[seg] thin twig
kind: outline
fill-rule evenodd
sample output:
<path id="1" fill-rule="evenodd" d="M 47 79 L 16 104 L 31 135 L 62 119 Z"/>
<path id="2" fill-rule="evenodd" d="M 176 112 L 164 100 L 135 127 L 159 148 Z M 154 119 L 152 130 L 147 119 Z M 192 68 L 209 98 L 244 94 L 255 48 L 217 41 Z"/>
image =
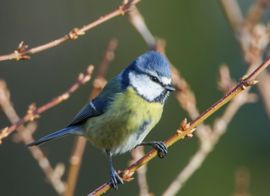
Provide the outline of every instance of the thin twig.
<path id="1" fill-rule="evenodd" d="M 14 123 L 12 125 L 1 130 L 0 135 L 0 143 L 1 143 L 3 139 L 7 137 L 22 125 L 27 122 L 30 122 L 34 120 L 39 117 L 40 114 L 53 107 L 68 99 L 72 93 L 73 93 L 82 85 L 89 81 L 91 77 L 94 68 L 91 64 L 84 73 L 79 74 L 78 79 L 73 83 L 69 89 L 59 96 L 55 98 L 51 101 L 37 108 L 34 104 L 30 105 L 26 115 L 16 122 L 12 122 Z"/>
<path id="2" fill-rule="evenodd" d="M 199 116 L 195 120 L 190 123 L 185 123 L 184 126 L 182 125 L 180 129 L 176 131 L 177 132 L 163 142 L 168 148 L 178 141 L 185 138 L 187 136 L 192 135 L 195 128 L 208 118 L 219 109 L 238 95 L 248 87 L 252 86 L 256 84 L 255 78 L 265 69 L 269 66 L 270 62 L 270 57 L 264 63 L 259 66 L 252 72 L 246 76 L 227 94 L 219 100 L 206 110 Z M 142 166 L 146 164 L 158 155 L 156 150 L 152 149 L 152 150 L 139 160 L 130 166 L 122 172 L 121 171 L 121 175 L 124 181 L 128 181 L 133 175 L 136 170 Z M 90 195 L 100 195 L 108 191 L 111 187 L 109 183 L 105 183 L 89 194 Z"/>
<path id="3" fill-rule="evenodd" d="M 254 27 L 255 25 L 259 23 L 264 14 L 270 3 L 270 1 L 268 0 L 255 0 L 255 1 L 250 8 L 245 19 L 245 22 L 247 26 L 248 24 L 250 28 Z"/>
<path id="4" fill-rule="evenodd" d="M 223 9 L 227 18 L 229 21 L 234 32 L 239 32 L 240 30 L 240 28 L 244 21 L 244 18 L 242 12 L 238 3 L 237 0 L 220 0 L 221 6 Z M 229 13 L 228 11 L 229 9 Z"/>
<path id="5" fill-rule="evenodd" d="M 134 9 L 128 13 L 129 17 L 129 21 L 142 37 L 150 49 L 155 50 L 159 49 L 158 45 L 162 42 L 158 42 L 148 28 L 141 13 L 139 11 L 135 5 Z M 137 177 L 137 182 L 140 192 L 140 196 L 147 195 L 151 195 L 150 191 L 149 193 L 149 188 L 147 180 L 146 171 L 147 173 L 147 165 L 142 166 L 137 172 L 138 178 Z M 145 155 L 143 148 L 137 148 L 139 149 L 134 149 L 132 153 L 132 162 L 136 161 L 139 157 L 143 157 L 139 155 Z"/>
<path id="6" fill-rule="evenodd" d="M 182 108 L 187 111 L 192 120 L 199 116 L 199 111 L 197 107 L 196 106 L 196 99 L 193 93 L 185 79 L 180 74 L 176 67 L 171 64 L 170 62 L 171 66 L 172 76 L 173 85 L 175 86 L 176 90 L 175 95 Z M 155 38 L 151 32 L 146 24 L 144 19 L 142 15 L 136 7 L 132 10 L 134 11 L 129 12 L 129 18 L 131 23 L 143 38 L 146 43 L 150 49 L 154 49 L 161 52 L 165 55 L 165 42 L 159 39 L 155 39 Z M 209 128 L 203 124 L 201 124 L 199 128 L 196 133 L 196 134 L 199 138 L 201 140 L 207 136 L 205 135 L 209 132 Z"/>
<path id="7" fill-rule="evenodd" d="M 177 176 L 164 192 L 163 195 L 167 196 L 171 195 L 175 195 L 181 190 L 183 186 L 187 181 L 201 166 L 209 154 L 214 148 L 216 143 L 218 142 L 221 137 L 225 132 L 227 127 L 233 116 L 242 105 L 253 100 L 249 99 L 253 95 L 249 95 L 246 91 L 237 97 L 230 103 L 226 109 L 224 114 L 221 118 L 217 120 L 213 128 L 204 125 L 197 128 L 197 133 L 199 130 L 200 134 L 198 136 L 200 140 L 200 146 L 198 150 L 192 157 L 187 165 L 181 170 Z M 235 86 L 235 82 L 231 79 L 229 71 L 227 66 L 223 65 L 220 69 L 220 77 L 219 86 L 224 93 L 228 93 L 231 88 Z M 181 93 L 179 99 L 177 95 L 179 102 L 183 105 L 184 100 L 189 99 L 188 94 L 189 90 L 186 91 L 188 92 L 184 91 L 182 96 Z M 183 107 L 190 113 L 196 115 L 197 111 L 193 112 L 195 105 L 195 103 L 191 102 L 189 107 Z M 179 83 L 182 81 L 176 80 L 176 87 Z M 177 76 L 179 74 L 173 73 Z"/>
<path id="8" fill-rule="evenodd" d="M 200 113 L 196 105 L 196 99 L 194 94 L 187 83 L 185 79 L 181 76 L 180 75 L 179 71 L 173 66 L 171 66 L 172 75 L 173 81 L 173 83 L 176 89 L 175 94 L 176 98 L 178 101 L 181 107 L 188 113 L 192 120 L 198 117 Z M 201 142 L 205 138 L 206 138 L 209 132 L 209 127 L 202 123 L 197 129 L 196 134 Z"/>
<path id="9" fill-rule="evenodd" d="M 146 176 L 147 168 L 145 164 L 144 166 L 143 166 L 137 170 L 137 182 L 139 189 L 139 196 L 152 196 L 153 194 L 149 192 L 149 187 L 147 182 L 147 178 Z M 143 145 L 132 150 L 131 154 L 132 156 L 132 160 L 130 162 L 132 163 L 136 161 L 145 155 L 144 149 Z"/>
<path id="10" fill-rule="evenodd" d="M 199 114 L 199 112 L 197 108 L 196 107 L 196 101 L 195 97 L 193 93 L 189 87 L 185 79 L 181 76 L 179 72 L 170 62 L 171 66 L 172 76 L 173 83 L 176 89 L 176 97 L 182 107 L 188 112 L 192 119 L 196 118 Z M 145 22 L 145 21 L 142 15 L 136 7 L 131 11 L 129 13 L 129 20 L 130 22 L 135 28 L 142 37 L 150 49 L 154 49 L 159 51 L 163 53 L 165 53 L 165 44 L 162 40 L 158 39 L 156 39 L 149 29 Z"/>
<path id="11" fill-rule="evenodd" d="M 221 0 L 224 9 L 236 36 L 242 45 L 241 45 L 244 52 L 246 52 L 246 57 L 253 57 L 245 59 L 251 59 L 249 62 L 254 65 L 259 64 L 261 57 L 261 51 L 263 51 L 268 41 L 264 33 L 265 29 L 260 26 L 252 27 L 255 29 L 249 29 L 255 24 L 254 20 L 255 21 L 259 20 L 262 15 L 262 10 L 265 9 L 266 4 L 262 4 L 262 1 L 256 1 L 255 5 L 251 8 L 249 14 L 249 16 L 244 25 L 242 13 L 238 4 L 235 0 Z M 242 97 L 246 94 L 246 98 L 251 96 L 245 93 L 237 97 L 228 107 L 223 117 L 217 121 L 212 129 L 209 128 L 208 134 L 204 135 L 209 137 L 198 137 L 201 139 L 200 148 L 191 159 L 184 169 L 181 171 L 173 182 L 168 188 L 163 195 L 174 195 L 180 191 L 183 186 L 186 182 L 196 170 L 198 170 L 201 165 L 224 133 L 229 122 L 228 118 L 231 119 L 233 114 L 235 114 L 238 108 L 242 105 L 241 100 L 244 101 Z M 235 83 L 228 79 L 229 75 L 228 68 L 224 67 L 222 68 L 224 78 L 224 72 L 227 72 L 225 77 L 220 85 L 225 93 Z M 263 86 L 264 90 L 266 89 L 267 85 L 265 85 L 266 73 L 264 72 L 257 78 L 261 81 L 261 78 L 263 78 L 258 87 Z M 270 93 L 265 93 L 269 91 L 261 91 L 265 94 L 269 94 L 263 97 L 267 97 Z M 253 40 L 251 40 L 251 36 L 254 36 Z M 201 127 L 199 127 L 197 131 L 199 131 Z M 248 27 L 243 26 L 248 24 Z M 253 32 L 255 33 L 250 33 L 249 31 Z M 229 118 L 228 115 L 232 115 Z M 246 103 L 248 100 L 246 99 Z"/>
<path id="12" fill-rule="evenodd" d="M 269 0 L 256 0 L 250 9 L 245 20 L 245 23 L 242 22 L 242 26 L 238 24 L 237 28 L 235 28 L 235 24 L 233 20 L 234 16 L 234 10 L 237 9 L 240 11 L 238 3 L 234 0 L 220 0 L 221 5 L 230 24 L 234 28 L 235 37 L 237 37 L 243 53 L 243 57 L 246 62 L 250 67 L 255 66 L 255 67 L 261 64 L 263 54 L 266 48 L 269 44 L 269 34 L 268 30 L 265 25 L 257 24 L 262 17 L 267 7 L 269 6 L 270 2 Z M 258 88 L 263 99 L 268 116 L 270 117 L 270 101 L 269 97 L 270 95 L 270 91 L 265 89 L 270 89 L 270 76 L 269 71 L 265 73 L 261 74 L 259 78 L 260 82 Z M 234 5 L 230 6 L 229 7 L 230 1 L 234 1 Z M 241 12 L 240 15 L 244 15 Z"/>
<path id="13" fill-rule="evenodd" d="M 38 46 L 28 49 L 28 46 L 23 42 L 21 42 L 15 51 L 9 54 L 4 55 L 0 55 L 0 61 L 13 60 L 13 59 L 18 60 L 25 60 L 30 59 L 30 55 L 35 54 L 60 45 L 61 44 L 69 40 L 75 40 L 86 33 L 86 32 L 107 21 L 118 16 L 124 15 L 125 14 L 135 5 L 140 1 L 138 0 L 132 0 L 125 2 L 116 9 L 113 11 L 88 24 L 80 28 L 75 28 L 68 33 L 62 37 L 42 45 Z"/>
<path id="14" fill-rule="evenodd" d="M 39 147 L 34 147 L 32 148 L 28 148 L 28 149 L 31 153 L 33 157 L 38 163 L 38 164 L 45 175 L 49 182 L 58 194 L 61 194 L 64 190 L 66 185 L 62 182 L 61 178 L 63 174 L 64 170 L 64 165 L 61 163 L 57 164 L 55 168 L 52 167 L 51 164 L 46 156 L 43 152 Z M 12 104 L 10 98 L 10 93 L 4 81 L 0 81 L 0 105 L 11 123 L 15 123 L 19 121 L 19 117 Z M 37 125 L 35 122 L 30 122 L 27 126 L 21 125 L 23 126 L 18 127 L 17 139 L 15 140 L 23 142 L 25 144 L 27 144 L 33 141 L 33 133 L 36 129 Z"/>
<path id="15" fill-rule="evenodd" d="M 220 89 L 223 93 L 227 93 L 234 85 L 235 87 L 235 82 L 236 81 L 232 80 L 230 73 L 229 67 L 225 64 L 221 65 L 221 66 L 219 70 L 219 78 L 218 85 L 219 91 Z"/>
<path id="16" fill-rule="evenodd" d="M 155 49 L 156 47 L 156 40 L 155 38 L 150 31 L 147 26 L 144 20 L 144 19 L 139 11 L 135 6 L 134 9 L 130 11 L 128 15 L 129 15 L 129 20 L 130 22 L 136 29 L 142 37 L 146 43 L 149 47 L 151 49 Z"/>
<path id="17" fill-rule="evenodd" d="M 208 134 L 209 137 L 206 137 L 201 141 L 199 149 L 192 157 L 187 165 L 181 171 L 174 180 L 165 191 L 162 196 L 172 196 L 177 194 L 181 190 L 183 186 L 192 175 L 200 168 L 202 164 L 218 142 L 221 137 L 226 131 L 227 126 L 241 106 L 254 100 L 252 96 L 246 91 L 234 98 L 228 106 L 225 111 L 223 115 L 218 119 L 215 122 L 212 129 L 213 131 Z"/>
<path id="18" fill-rule="evenodd" d="M 86 139 L 82 137 L 77 137 L 75 140 L 73 149 L 72 153 L 70 157 L 70 165 L 68 173 L 66 190 L 65 191 L 63 195 L 66 196 L 73 196 L 74 194 L 75 189 L 81 164 L 82 157 L 84 153 L 84 151 L 86 144 Z M 105 77 L 108 67 L 110 63 L 114 58 L 114 54 L 118 44 L 116 39 L 112 39 L 109 43 L 104 55 L 101 63 L 99 66 L 97 75 L 93 83 L 93 88 L 90 97 L 90 99 L 92 99 L 98 95 L 101 90 L 102 90 L 106 83 L 106 81 Z"/>
<path id="19" fill-rule="evenodd" d="M 197 107 L 196 106 L 196 99 L 194 95 L 186 81 L 180 74 L 178 70 L 172 65 L 171 66 L 171 67 L 173 83 L 176 89 L 175 95 L 182 108 L 187 111 L 192 120 L 199 116 L 199 111 Z M 134 9 L 134 11 L 130 12 L 129 11 L 130 21 L 131 23 L 141 35 L 146 43 L 151 49 L 155 49 L 164 53 L 164 49 L 165 47 L 164 42 L 159 42 L 161 41 L 156 40 L 148 28 L 143 18 L 138 9 Z M 205 140 L 203 139 L 208 137 L 210 132 L 210 128 L 207 126 L 203 124 L 201 124 L 198 128 L 196 134 L 198 137 L 201 143 Z M 175 184 L 175 180 L 174 182 L 171 184 Z M 146 175 L 144 178 L 146 179 Z M 138 180 L 139 182 L 139 177 Z"/>

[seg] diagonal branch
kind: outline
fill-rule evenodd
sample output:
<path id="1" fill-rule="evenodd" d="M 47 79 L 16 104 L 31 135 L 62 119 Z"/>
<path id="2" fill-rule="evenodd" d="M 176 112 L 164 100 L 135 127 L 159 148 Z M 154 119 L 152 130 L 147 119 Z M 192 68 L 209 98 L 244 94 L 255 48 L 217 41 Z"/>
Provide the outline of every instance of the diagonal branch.
<path id="1" fill-rule="evenodd" d="M 63 174 L 64 169 L 64 165 L 60 163 L 56 165 L 55 169 L 52 167 L 50 162 L 49 160 L 43 152 L 40 147 L 36 146 L 38 147 L 28 148 L 33 157 L 38 163 L 38 164 L 46 177 L 50 183 L 57 193 L 61 194 L 64 190 L 65 186 L 61 178 Z M 11 102 L 10 97 L 10 93 L 5 82 L 4 81 L 0 81 L 0 105 L 6 115 L 10 121 L 12 123 L 16 123 L 20 119 Z M 36 129 L 37 125 L 35 122 L 30 122 L 27 126 L 21 125 L 23 126 L 18 127 L 18 134 L 16 138 L 18 139 L 25 144 L 27 144 L 33 141 L 33 133 Z"/>
<path id="2" fill-rule="evenodd" d="M 147 169 L 146 165 L 143 166 L 137 170 L 137 182 L 139 189 L 139 196 L 153 196 L 153 194 L 149 191 L 149 187 L 147 181 L 147 177 L 146 175 Z M 132 163 L 136 161 L 145 155 L 144 148 L 143 146 L 139 146 L 131 151 L 131 154 L 132 158 L 130 162 Z"/>
<path id="3" fill-rule="evenodd" d="M 220 0 L 221 6 L 222 7 L 227 18 L 231 25 L 233 31 L 239 33 L 241 25 L 243 25 L 244 19 L 242 12 L 238 3 L 237 0 Z"/>
<path id="4" fill-rule="evenodd" d="M 269 35 L 269 30 L 266 26 L 262 24 L 258 24 L 263 15 L 270 4 L 270 0 L 256 0 L 251 7 L 245 19 L 243 19 L 236 26 L 234 21 L 237 17 L 235 11 L 240 12 L 239 15 L 243 15 L 236 0 L 220 0 L 221 5 L 227 18 L 229 23 L 232 27 L 232 28 L 242 50 L 244 60 L 249 67 L 257 66 L 262 63 L 262 58 L 266 49 L 270 42 Z M 261 74 L 259 78 L 260 82 L 258 88 L 263 99 L 263 101 L 266 107 L 265 108 L 268 115 L 270 118 L 270 91 L 268 90 L 270 87 L 270 74 L 266 71 L 265 73 Z"/>
<path id="5" fill-rule="evenodd" d="M 170 62 L 171 66 L 173 85 L 175 86 L 176 90 L 175 95 L 181 107 L 188 112 L 189 116 L 193 119 L 195 119 L 198 115 L 199 117 L 199 111 L 196 105 L 196 99 L 193 92 L 192 91 L 189 86 L 184 77 L 180 76 L 180 74 L 176 67 L 171 64 Z M 129 12 L 129 20 L 130 22 L 135 28 L 142 37 L 150 49 L 152 49 L 165 53 L 165 42 L 159 39 L 156 39 L 147 26 L 143 17 L 139 10 L 135 7 L 132 11 Z M 205 135 L 206 135 L 208 131 L 208 127 L 203 124 L 202 124 L 196 133 L 200 140 Z"/>
<path id="6" fill-rule="evenodd" d="M 40 114 L 53 107 L 68 99 L 72 93 L 73 93 L 82 85 L 89 81 L 91 77 L 94 68 L 93 65 L 90 65 L 85 72 L 80 74 L 74 84 L 72 84 L 69 88 L 69 89 L 59 96 L 55 98 L 51 101 L 43 105 L 38 108 L 37 109 L 35 105 L 30 105 L 28 110 L 25 116 L 20 119 L 12 124 L 11 126 L 5 128 L 0 131 L 0 143 L 1 143 L 3 139 L 7 137 L 12 133 L 18 128 L 27 122 L 30 122 L 34 120 L 39 117 Z"/>
<path id="7" fill-rule="evenodd" d="M 169 196 L 176 195 L 182 188 L 187 181 L 201 166 L 207 157 L 211 152 L 222 136 L 226 131 L 227 126 L 241 106 L 247 103 L 254 101 L 253 97 L 246 91 L 245 91 L 234 99 L 232 101 L 227 107 L 224 113 L 220 118 L 216 120 L 212 128 L 212 130 L 209 134 L 207 138 L 203 138 L 200 144 L 199 150 L 193 155 L 189 162 L 181 171 L 174 180 L 165 191 L 162 195 L 165 196 Z"/>
<path id="8" fill-rule="evenodd" d="M 203 113 L 190 123 L 182 124 L 181 128 L 174 134 L 164 141 L 165 145 L 169 147 L 176 143 L 178 141 L 185 138 L 187 136 L 192 134 L 195 128 L 208 118 L 223 106 L 237 96 L 247 88 L 256 84 L 255 78 L 265 69 L 269 66 L 270 62 L 270 57 L 264 63 L 257 67 L 254 71 L 250 72 L 247 76 L 243 77 L 241 81 L 230 91 L 223 97 L 207 109 Z M 157 156 L 157 151 L 153 149 L 149 152 L 143 157 L 139 160 L 130 166 L 121 173 L 121 175 L 126 182 L 133 176 L 134 172 L 142 166 L 146 164 L 150 161 Z M 96 195 L 100 195 L 108 191 L 111 187 L 109 183 L 105 183 L 89 194 L 89 196 Z"/>
<path id="9" fill-rule="evenodd" d="M 57 39 L 42 45 L 41 45 L 28 49 L 28 46 L 23 42 L 21 42 L 15 51 L 9 54 L 4 55 L 0 55 L 0 61 L 13 60 L 25 60 L 30 59 L 30 55 L 38 53 L 58 46 L 69 40 L 74 40 L 85 34 L 88 31 L 108 21 L 113 18 L 126 14 L 133 6 L 139 2 L 139 0 L 132 0 L 128 1 L 124 1 L 118 8 L 111 12 L 106 15 L 102 16 L 98 19 L 80 28 L 75 28 L 65 35 Z"/>

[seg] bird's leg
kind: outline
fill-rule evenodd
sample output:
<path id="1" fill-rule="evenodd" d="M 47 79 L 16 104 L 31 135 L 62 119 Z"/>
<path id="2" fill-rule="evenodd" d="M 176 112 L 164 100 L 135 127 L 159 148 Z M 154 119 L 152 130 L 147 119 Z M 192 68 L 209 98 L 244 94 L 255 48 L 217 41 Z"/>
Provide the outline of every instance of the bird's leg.
<path id="1" fill-rule="evenodd" d="M 106 151 L 109 158 L 109 165 L 110 177 L 110 181 L 111 185 L 115 190 L 118 189 L 118 184 L 121 184 L 119 183 L 123 184 L 123 180 L 122 179 L 116 171 L 113 166 L 112 157 L 112 155 L 110 151 Z"/>
<path id="2" fill-rule="evenodd" d="M 168 151 L 167 147 L 165 145 L 162 141 L 154 141 L 150 142 L 142 142 L 142 143 L 137 145 L 136 147 L 139 146 L 143 146 L 141 145 L 145 146 L 146 145 L 151 146 L 156 150 L 157 150 L 159 158 L 163 158 L 167 155 Z"/>

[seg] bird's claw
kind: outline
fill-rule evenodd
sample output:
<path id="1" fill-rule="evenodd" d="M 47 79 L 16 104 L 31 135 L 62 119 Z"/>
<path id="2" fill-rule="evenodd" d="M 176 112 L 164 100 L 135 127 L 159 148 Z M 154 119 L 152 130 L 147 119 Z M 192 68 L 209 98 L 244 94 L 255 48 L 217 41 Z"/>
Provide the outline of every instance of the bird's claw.
<path id="1" fill-rule="evenodd" d="M 152 143 L 152 146 L 156 151 L 157 149 L 158 155 L 159 158 L 163 158 L 167 155 L 168 151 L 167 147 L 165 145 L 162 141 L 157 141 Z"/>
<path id="2" fill-rule="evenodd" d="M 114 188 L 116 191 L 118 188 L 118 184 L 123 184 L 123 180 L 115 170 L 112 170 L 111 172 L 110 179 L 110 183 L 113 189 Z"/>

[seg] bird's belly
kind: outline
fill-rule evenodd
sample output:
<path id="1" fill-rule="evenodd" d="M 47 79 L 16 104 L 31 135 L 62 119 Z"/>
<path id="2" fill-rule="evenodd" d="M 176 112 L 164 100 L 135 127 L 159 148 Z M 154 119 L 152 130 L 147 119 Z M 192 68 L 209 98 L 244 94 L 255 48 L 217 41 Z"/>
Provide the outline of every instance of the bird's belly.
<path id="1" fill-rule="evenodd" d="M 159 103 L 151 103 L 146 101 L 139 96 L 137 94 L 132 88 L 128 88 L 125 93 L 117 94 L 114 100 L 108 108 L 106 112 L 99 116 L 92 118 L 87 121 L 85 129 L 86 131 L 86 136 L 93 144 L 99 148 L 106 150 L 110 150 L 114 154 L 123 153 L 130 150 L 143 141 L 143 140 L 150 131 L 157 123 L 160 119 L 163 109 L 163 105 Z"/>

